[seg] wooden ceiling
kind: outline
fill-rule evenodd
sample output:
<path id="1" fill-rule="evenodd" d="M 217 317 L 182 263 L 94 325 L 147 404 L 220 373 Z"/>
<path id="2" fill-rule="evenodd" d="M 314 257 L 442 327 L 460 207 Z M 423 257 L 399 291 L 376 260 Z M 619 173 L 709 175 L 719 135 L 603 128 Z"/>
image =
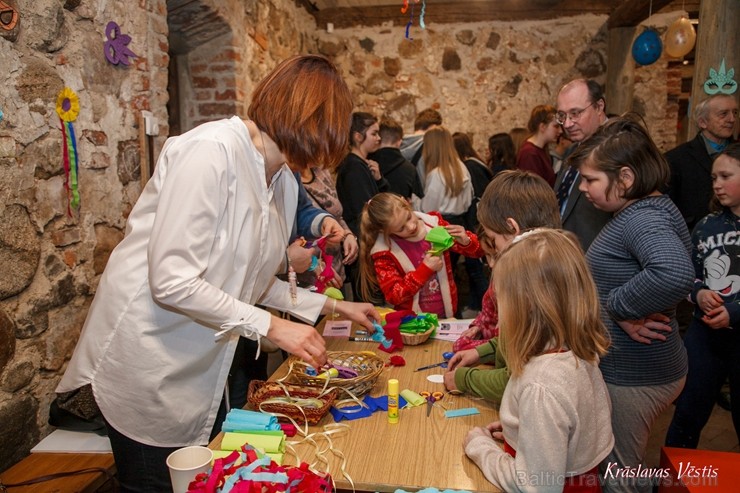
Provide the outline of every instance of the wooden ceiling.
<path id="1" fill-rule="evenodd" d="M 648 16 L 651 7 L 653 12 L 678 10 L 684 7 L 695 19 L 698 14 L 699 0 L 479 0 L 425 0 L 425 21 L 428 26 L 437 23 L 461 23 L 487 21 L 513 21 L 547 19 L 590 13 L 604 15 L 609 15 L 609 27 L 625 27 L 637 25 Z M 395 25 L 404 25 L 408 22 L 412 6 L 416 10 L 415 15 L 416 20 L 422 7 L 421 0 L 417 3 L 413 0 L 408 0 L 409 8 L 405 15 L 400 12 L 405 0 L 295 0 L 316 18 L 318 26 L 324 27 L 331 22 L 335 28 L 348 28 L 360 25 L 373 26 L 388 23 Z"/>

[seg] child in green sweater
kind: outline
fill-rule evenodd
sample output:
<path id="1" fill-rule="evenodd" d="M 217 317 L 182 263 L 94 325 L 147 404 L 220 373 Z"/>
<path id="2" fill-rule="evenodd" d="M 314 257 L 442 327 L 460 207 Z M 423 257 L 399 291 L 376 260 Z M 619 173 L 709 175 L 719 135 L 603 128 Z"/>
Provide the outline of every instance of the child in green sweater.
<path id="1" fill-rule="evenodd" d="M 531 173 L 518 170 L 499 172 L 487 187 L 478 205 L 478 219 L 485 235 L 481 235 L 481 243 L 489 250 L 488 254 L 495 258 L 516 240 L 517 236 L 537 228 L 550 228 L 559 229 L 561 225 L 558 205 L 553 190 L 544 179 Z M 448 390 L 457 390 L 500 403 L 504 390 L 509 379 L 509 373 L 503 356 L 498 350 L 498 337 L 494 337 L 487 342 L 471 349 L 457 352 L 450 360 L 444 378 L 445 385 Z M 480 363 L 495 364 L 495 369 L 470 368 Z M 484 297 L 484 303 L 489 300 L 496 305 L 492 282 L 489 288 L 492 295 Z M 480 330 L 480 328 L 471 328 L 465 335 L 474 337 L 470 330 Z M 496 312 L 498 307 L 494 306 L 488 309 Z"/>

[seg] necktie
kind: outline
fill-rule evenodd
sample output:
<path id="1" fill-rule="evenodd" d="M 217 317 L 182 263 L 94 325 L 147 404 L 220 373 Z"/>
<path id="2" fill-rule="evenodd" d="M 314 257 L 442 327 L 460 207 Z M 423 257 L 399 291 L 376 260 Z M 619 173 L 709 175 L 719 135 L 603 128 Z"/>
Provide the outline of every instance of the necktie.
<path id="1" fill-rule="evenodd" d="M 570 190 L 577 175 L 577 170 L 571 165 L 566 171 L 564 176 L 558 189 L 556 193 L 557 200 L 561 210 L 563 209 L 563 205 L 567 200 Z"/>

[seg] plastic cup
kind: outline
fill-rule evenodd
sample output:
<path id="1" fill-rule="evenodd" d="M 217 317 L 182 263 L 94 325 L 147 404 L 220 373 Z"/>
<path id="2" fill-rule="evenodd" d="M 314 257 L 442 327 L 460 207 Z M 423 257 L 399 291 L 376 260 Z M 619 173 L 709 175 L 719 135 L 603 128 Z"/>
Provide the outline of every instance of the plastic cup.
<path id="1" fill-rule="evenodd" d="M 170 472 L 171 481 L 174 493 L 186 493 L 189 485 L 195 478 L 198 473 L 209 472 L 213 458 L 213 451 L 203 446 L 189 446 L 177 450 L 173 452 L 167 457 L 166 462 Z"/>

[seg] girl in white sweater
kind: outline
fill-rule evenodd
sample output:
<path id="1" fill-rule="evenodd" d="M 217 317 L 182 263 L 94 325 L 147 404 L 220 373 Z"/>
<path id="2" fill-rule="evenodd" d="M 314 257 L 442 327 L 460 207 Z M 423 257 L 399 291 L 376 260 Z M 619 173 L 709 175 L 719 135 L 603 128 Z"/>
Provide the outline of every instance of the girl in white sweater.
<path id="1" fill-rule="evenodd" d="M 609 344 L 605 329 L 601 321 L 597 293 L 582 251 L 575 237 L 560 230 L 538 229 L 523 235 L 497 259 L 494 271 L 494 281 L 498 299 L 500 318 L 500 349 L 504 352 L 511 374 L 500 408 L 500 421 L 469 431 L 464 444 L 465 452 L 481 469 L 487 479 L 505 491 L 558 492 L 562 491 L 601 492 L 597 469 L 598 464 L 611 452 L 614 441 L 611 424 L 609 396 L 598 365 Z M 495 440 L 503 440 L 504 448 Z"/>

